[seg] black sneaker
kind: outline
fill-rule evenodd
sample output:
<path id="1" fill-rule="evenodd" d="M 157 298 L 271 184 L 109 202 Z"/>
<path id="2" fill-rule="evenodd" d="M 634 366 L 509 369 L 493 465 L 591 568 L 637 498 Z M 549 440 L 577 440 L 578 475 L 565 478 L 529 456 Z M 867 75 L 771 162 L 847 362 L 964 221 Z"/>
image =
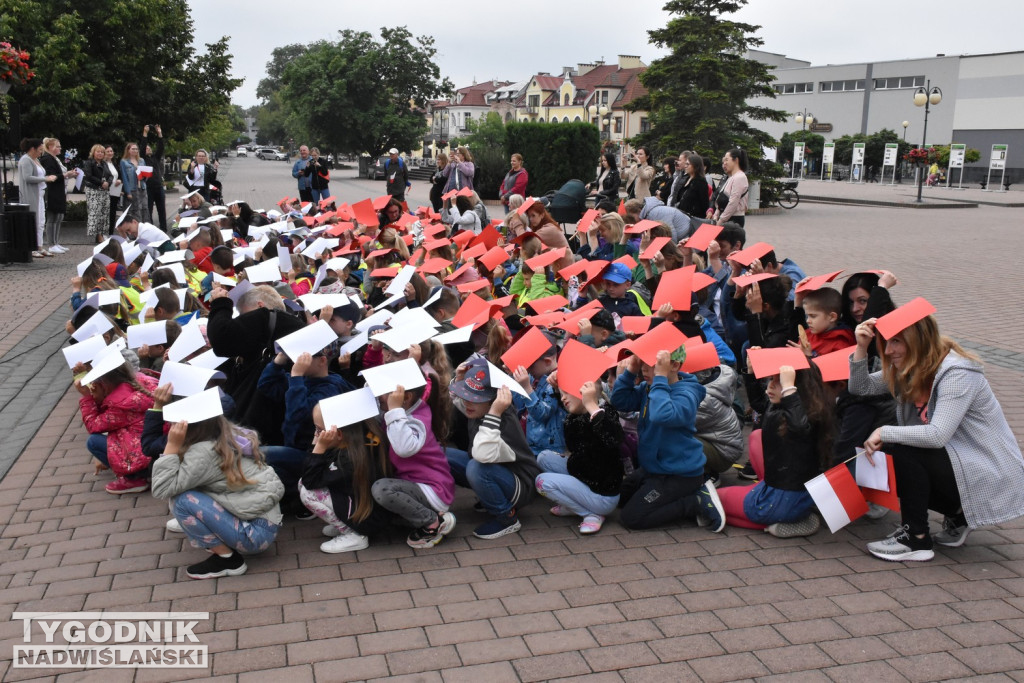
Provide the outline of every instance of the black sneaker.
<path id="1" fill-rule="evenodd" d="M 708 480 L 696 493 L 698 508 L 696 519 L 699 526 L 708 528 L 715 533 L 721 532 L 726 527 L 726 520 L 724 508 L 717 493 L 716 487 Z"/>
<path id="2" fill-rule="evenodd" d="M 902 525 L 885 539 L 867 544 L 867 548 L 871 554 L 882 559 L 893 561 L 928 561 L 934 557 L 932 537 L 926 533 L 923 539 L 910 534 L 908 525 Z"/>
<path id="3" fill-rule="evenodd" d="M 237 576 L 246 573 L 247 567 L 243 556 L 234 550 L 231 556 L 226 558 L 214 553 L 202 562 L 188 567 L 185 574 L 193 579 L 208 579 L 226 576 Z"/>
<path id="4" fill-rule="evenodd" d="M 473 506 L 473 511 L 480 513 L 486 513 L 487 511 L 485 507 L 481 501 L 477 500 Z"/>
<path id="5" fill-rule="evenodd" d="M 509 534 L 514 533 L 520 530 L 521 524 L 517 518 L 515 509 L 513 509 L 506 515 L 491 517 L 491 520 L 477 527 L 473 532 L 476 537 L 484 539 L 494 539 Z"/>
<path id="6" fill-rule="evenodd" d="M 753 467 L 748 463 L 742 467 L 738 469 L 737 474 L 739 478 L 751 481 L 758 481 L 758 476 Z"/>
<path id="7" fill-rule="evenodd" d="M 423 527 L 419 528 L 410 533 L 407 539 L 407 544 L 413 548 L 429 548 L 434 546 L 442 540 L 454 528 L 456 520 L 454 515 L 448 511 L 439 516 L 438 524 L 435 528 Z"/>
<path id="8" fill-rule="evenodd" d="M 303 508 L 303 509 L 295 511 L 294 516 L 296 520 L 302 521 L 306 521 L 316 519 L 316 515 L 312 512 L 307 509 Z"/>
<path id="9" fill-rule="evenodd" d="M 717 487 L 720 483 L 721 477 L 720 473 L 714 472 L 705 472 L 705 481 L 710 482 Z"/>

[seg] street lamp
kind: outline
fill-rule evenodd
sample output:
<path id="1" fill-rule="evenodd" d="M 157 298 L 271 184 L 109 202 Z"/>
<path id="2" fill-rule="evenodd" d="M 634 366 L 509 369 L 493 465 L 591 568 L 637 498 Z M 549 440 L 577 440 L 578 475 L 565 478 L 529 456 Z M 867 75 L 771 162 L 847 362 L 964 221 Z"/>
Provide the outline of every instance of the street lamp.
<path id="1" fill-rule="evenodd" d="M 940 88 L 936 87 L 932 88 L 929 79 L 924 87 L 918 89 L 914 95 L 914 105 L 920 107 L 924 107 L 925 111 L 922 144 L 922 149 L 927 149 L 926 144 L 927 122 L 930 110 L 930 106 L 939 104 L 942 99 L 942 93 Z M 922 193 L 924 178 L 924 172 L 919 172 L 918 183 L 917 203 L 922 203 Z"/>
<path id="2" fill-rule="evenodd" d="M 805 108 L 802 113 L 798 113 L 795 117 L 795 122 L 802 124 L 802 131 L 806 129 L 806 127 L 812 125 L 815 120 L 813 114 L 809 113 Z"/>
<path id="3" fill-rule="evenodd" d="M 904 130 L 904 134 L 903 139 L 905 143 L 906 140 L 906 135 L 908 126 L 909 128 L 910 122 L 905 120 L 902 122 L 902 126 Z"/>
<path id="4" fill-rule="evenodd" d="M 607 132 L 607 128 L 610 123 L 610 118 L 606 118 L 610 110 L 606 105 L 591 104 L 588 108 L 591 118 L 601 117 L 597 124 L 602 135 L 602 136 Z"/>

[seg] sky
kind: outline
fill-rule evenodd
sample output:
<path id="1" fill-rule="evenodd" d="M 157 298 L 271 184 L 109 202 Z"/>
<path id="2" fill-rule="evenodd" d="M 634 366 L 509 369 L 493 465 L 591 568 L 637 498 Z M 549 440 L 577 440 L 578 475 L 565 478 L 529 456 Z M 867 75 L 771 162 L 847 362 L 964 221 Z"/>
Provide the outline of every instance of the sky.
<path id="1" fill-rule="evenodd" d="M 664 0 L 517 0 L 513 3 L 485 2 L 475 4 L 395 0 L 388 2 L 352 2 L 348 0 L 322 0 L 291 5 L 275 0 L 190 0 L 197 50 L 227 34 L 230 38 L 234 76 L 246 79 L 231 99 L 245 108 L 259 103 L 255 92 L 273 48 L 290 44 L 334 39 L 343 27 L 377 34 L 381 26 L 407 26 L 414 35 L 433 35 L 440 69 L 458 88 L 491 79 L 518 81 L 540 72 L 561 73 L 561 67 L 603 59 L 612 64 L 618 54 L 637 55 L 647 64 L 665 53 L 648 43 L 648 30 L 665 25 L 669 15 L 663 11 Z M 761 26 L 755 34 L 765 42 L 760 49 L 819 64 L 832 64 L 926 57 L 938 54 L 979 54 L 1023 49 L 1015 29 L 1024 23 L 1024 3 L 1019 0 L 987 0 L 978 11 L 961 1 L 879 0 L 752 0 L 730 19 Z"/>

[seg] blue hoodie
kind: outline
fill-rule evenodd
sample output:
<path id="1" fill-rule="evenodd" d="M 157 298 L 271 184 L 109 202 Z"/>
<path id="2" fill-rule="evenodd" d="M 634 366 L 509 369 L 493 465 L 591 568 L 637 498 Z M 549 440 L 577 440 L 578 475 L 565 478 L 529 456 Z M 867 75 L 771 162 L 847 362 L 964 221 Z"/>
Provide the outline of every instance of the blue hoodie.
<path id="1" fill-rule="evenodd" d="M 650 385 L 645 381 L 636 386 L 636 375 L 624 370 L 617 378 L 611 397 L 611 404 L 623 413 L 641 411 L 637 428 L 639 465 L 649 474 L 694 477 L 702 476 L 706 460 L 701 442 L 695 436 L 697 410 L 707 391 L 692 375 L 680 373 L 678 382 L 670 385 L 665 377 L 655 376 Z"/>
<path id="2" fill-rule="evenodd" d="M 559 392 L 549 384 L 545 375 L 535 381 L 528 400 L 519 394 L 513 394 L 513 401 L 517 411 L 521 411 L 525 408 L 527 412 L 526 437 L 531 450 L 535 455 L 547 450 L 563 454 L 566 450 L 563 427 L 564 420 L 567 414 L 561 402 Z"/>

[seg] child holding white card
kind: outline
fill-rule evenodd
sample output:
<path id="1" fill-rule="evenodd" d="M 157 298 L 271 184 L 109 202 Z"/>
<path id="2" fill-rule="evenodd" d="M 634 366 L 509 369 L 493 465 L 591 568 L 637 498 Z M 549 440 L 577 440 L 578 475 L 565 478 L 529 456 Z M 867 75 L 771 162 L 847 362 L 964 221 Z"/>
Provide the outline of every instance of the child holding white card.
<path id="1" fill-rule="evenodd" d="M 142 453 L 141 440 L 145 412 L 153 406 L 153 393 L 158 381 L 143 375 L 138 375 L 126 362 L 114 367 L 87 385 L 80 380 L 75 380 L 75 387 L 81 395 L 79 402 L 83 422 L 90 436 L 85 445 L 93 457 L 97 472 L 110 468 L 117 477 L 105 486 L 105 490 L 114 495 L 143 492 L 149 488 L 148 471 L 152 460 Z"/>
<path id="2" fill-rule="evenodd" d="M 207 560 L 187 567 L 186 574 L 192 579 L 205 579 L 244 574 L 248 568 L 241 553 L 260 553 L 274 541 L 281 526 L 282 518 L 278 503 L 283 493 L 283 486 L 273 470 L 264 463 L 255 433 L 237 428 L 222 415 L 192 423 L 178 422 L 169 430 L 165 452 L 153 463 L 153 496 L 159 498 L 173 498 L 173 513 L 193 547 L 206 549 L 211 555 Z"/>
<path id="3" fill-rule="evenodd" d="M 432 375 L 427 386 L 407 391 L 400 384 L 386 399 L 387 411 L 384 415 L 389 443 L 389 458 L 394 471 L 394 478 L 382 478 L 373 483 L 371 492 L 375 501 L 412 524 L 416 528 L 407 538 L 408 546 L 415 548 L 428 548 L 438 544 L 455 526 L 455 516 L 447 510 L 454 499 L 455 484 L 442 446 L 448 427 L 447 399 L 437 389 L 437 377 Z"/>
<path id="4" fill-rule="evenodd" d="M 728 524 L 745 528 L 763 528 L 767 533 L 782 538 L 810 536 L 818 530 L 820 523 L 818 516 L 812 512 L 813 500 L 803 484 L 819 474 L 830 455 L 835 429 L 834 414 L 816 365 L 811 364 L 808 369 L 797 371 L 790 365 L 781 365 L 765 386 L 750 374 L 745 375 L 747 391 L 753 408 L 763 413 L 761 435 L 763 458 L 752 452 L 750 461 L 760 480 L 756 485 L 724 488 L 719 491 Z"/>

